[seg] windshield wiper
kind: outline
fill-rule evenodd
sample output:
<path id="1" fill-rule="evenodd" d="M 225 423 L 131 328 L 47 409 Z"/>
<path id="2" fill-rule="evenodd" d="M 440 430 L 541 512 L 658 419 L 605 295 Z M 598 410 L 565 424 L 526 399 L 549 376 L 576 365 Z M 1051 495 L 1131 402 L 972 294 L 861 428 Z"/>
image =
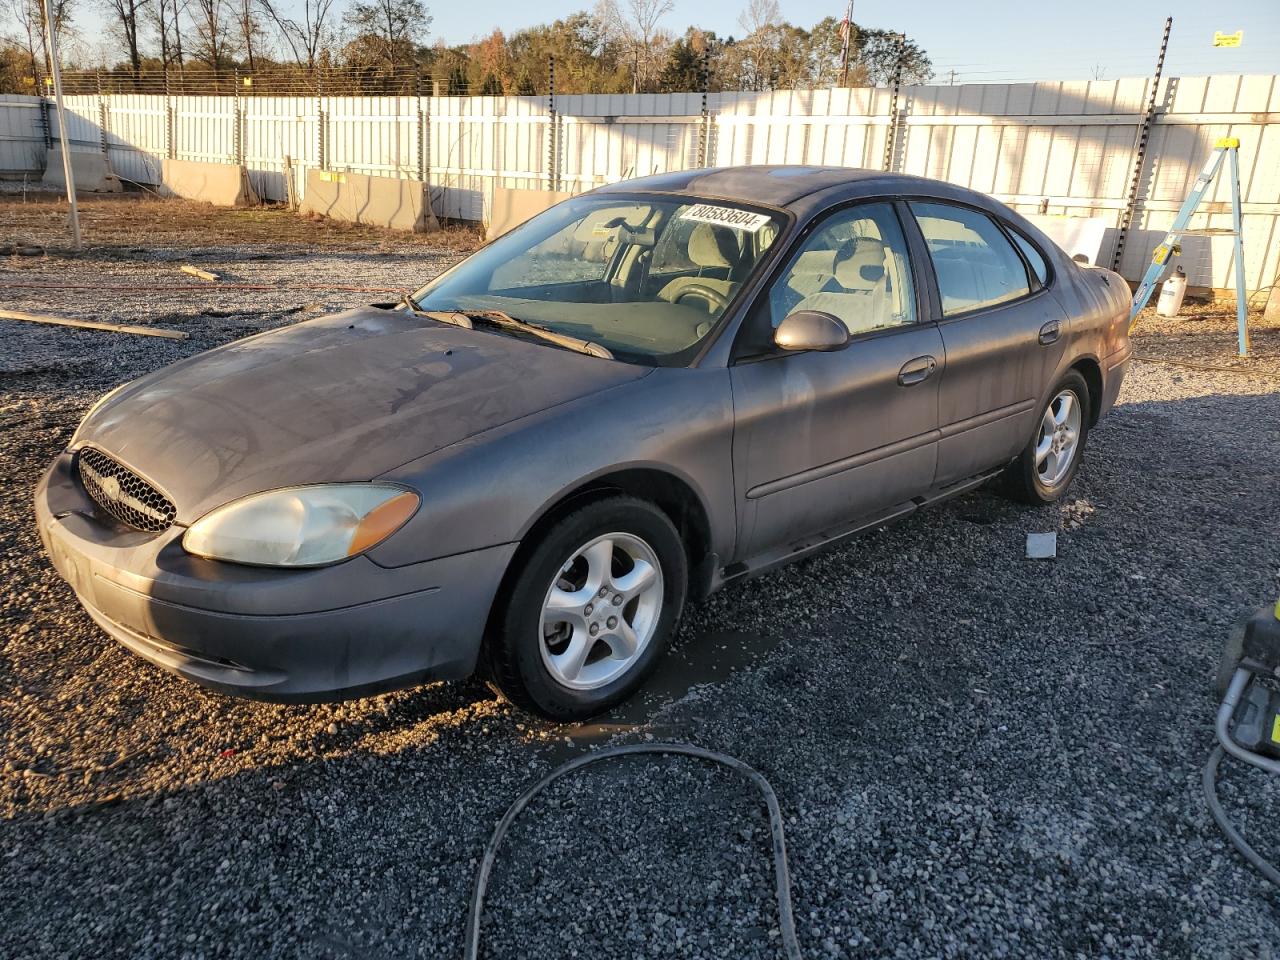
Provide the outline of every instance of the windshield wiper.
<path id="1" fill-rule="evenodd" d="M 413 312 L 448 323 L 473 329 L 474 321 L 486 322 L 496 326 L 526 332 L 554 344 L 585 354 L 611 360 L 615 358 L 612 352 L 598 343 L 554 331 L 545 326 L 516 318 L 502 311 L 494 310 L 457 310 L 429 311 L 410 305 Z"/>

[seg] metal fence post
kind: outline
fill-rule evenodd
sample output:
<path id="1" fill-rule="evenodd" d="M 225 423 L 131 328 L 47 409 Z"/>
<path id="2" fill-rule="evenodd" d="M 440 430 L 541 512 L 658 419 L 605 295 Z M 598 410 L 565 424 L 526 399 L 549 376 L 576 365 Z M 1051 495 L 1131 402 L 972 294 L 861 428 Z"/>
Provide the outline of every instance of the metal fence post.
<path id="1" fill-rule="evenodd" d="M 558 119 L 555 102 L 555 58 L 551 55 L 548 62 L 549 89 L 548 94 L 548 113 L 549 117 L 548 132 L 548 156 L 547 160 L 548 180 L 548 189 L 554 191 L 558 189 L 559 174 L 558 165 Z"/>
<path id="2" fill-rule="evenodd" d="M 327 168 L 326 146 L 326 120 L 323 105 L 323 89 L 318 80 L 317 87 L 316 105 L 317 119 L 317 133 L 316 156 L 318 169 L 323 170 Z"/>
<path id="3" fill-rule="evenodd" d="M 244 161 L 242 122 L 242 109 L 240 95 L 240 78 L 238 68 L 233 75 L 233 127 L 232 138 L 233 162 L 239 165 L 243 165 Z"/>
<path id="4" fill-rule="evenodd" d="M 39 104 L 39 120 L 44 141 L 44 146 L 47 152 L 52 148 L 52 134 L 50 116 L 50 105 L 47 97 L 41 94 Z"/>
<path id="5" fill-rule="evenodd" d="M 164 79 L 165 141 L 166 158 L 173 160 L 176 156 L 176 147 L 175 136 L 176 132 L 175 107 L 171 97 L 170 89 L 169 74 L 166 67 Z"/>
<path id="6" fill-rule="evenodd" d="M 421 77 L 419 76 L 415 82 L 416 136 L 415 148 L 417 177 L 424 185 L 425 190 L 426 180 L 425 147 L 426 140 L 425 117 L 422 102 Z M 428 206 L 429 204 L 429 190 L 428 192 Z"/>
<path id="7" fill-rule="evenodd" d="M 103 93 L 101 73 L 99 70 L 95 75 L 98 104 L 98 113 L 100 148 L 104 157 L 109 157 L 109 145 L 108 141 L 109 123 L 108 106 Z"/>
<path id="8" fill-rule="evenodd" d="M 1125 208 L 1120 219 L 1112 261 L 1112 270 L 1118 271 L 1120 266 L 1128 231 L 1131 227 L 1138 204 L 1138 196 L 1151 126 L 1154 120 L 1157 96 L 1171 31 L 1172 17 L 1167 17 L 1161 45 L 1144 115 L 1135 141 L 1133 170 Z"/>
<path id="9" fill-rule="evenodd" d="M 898 110 L 905 36 L 899 32 L 897 36 L 897 55 L 895 60 L 889 116 L 889 125 L 886 132 L 885 152 L 882 170 L 891 171 L 893 167 L 899 121 Z"/>
<path id="10" fill-rule="evenodd" d="M 708 166 L 708 161 L 710 138 L 710 118 L 708 104 L 709 72 L 708 57 L 708 51 L 704 50 L 701 54 L 699 60 L 699 66 L 701 93 L 701 118 L 698 135 L 697 160 L 697 167 L 704 168 Z"/>

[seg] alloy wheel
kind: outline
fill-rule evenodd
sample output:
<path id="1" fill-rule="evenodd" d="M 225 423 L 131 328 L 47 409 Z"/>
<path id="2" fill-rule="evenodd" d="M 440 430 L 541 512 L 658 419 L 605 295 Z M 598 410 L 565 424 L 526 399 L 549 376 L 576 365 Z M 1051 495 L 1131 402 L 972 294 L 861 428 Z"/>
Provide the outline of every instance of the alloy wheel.
<path id="1" fill-rule="evenodd" d="M 1047 407 L 1040 423 L 1035 450 L 1035 467 L 1040 483 L 1051 489 L 1060 484 L 1069 472 L 1079 449 L 1081 421 L 1081 405 L 1074 391 L 1067 389 L 1057 394 Z"/>
<path id="2" fill-rule="evenodd" d="M 664 590 L 662 570 L 656 552 L 647 542 L 632 534 L 617 532 L 600 535 L 575 550 L 563 565 L 544 597 L 539 636 L 541 659 L 555 681 L 569 689 L 586 690 L 608 685 L 626 673 L 638 660 L 656 632 L 662 609 Z"/>

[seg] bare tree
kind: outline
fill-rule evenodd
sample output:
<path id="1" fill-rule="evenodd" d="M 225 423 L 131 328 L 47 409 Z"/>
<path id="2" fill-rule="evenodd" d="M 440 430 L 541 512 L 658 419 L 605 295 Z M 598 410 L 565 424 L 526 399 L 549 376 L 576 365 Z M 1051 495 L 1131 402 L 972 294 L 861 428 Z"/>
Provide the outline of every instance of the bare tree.
<path id="1" fill-rule="evenodd" d="M 132 71 L 136 77 L 141 71 L 141 56 L 139 40 L 139 28 L 144 23 L 143 14 L 151 0 L 104 0 L 104 8 L 116 21 Z"/>
<path id="2" fill-rule="evenodd" d="M 782 19 L 779 5 L 776 0 L 748 0 L 747 6 L 739 16 L 738 23 L 747 36 L 757 33 L 765 27 L 772 26 L 780 23 Z"/>
<path id="3" fill-rule="evenodd" d="M 179 0 L 156 0 L 150 9 L 149 25 L 154 34 L 155 45 L 158 46 L 162 68 L 166 71 L 175 63 L 181 63 L 181 35 L 179 27 L 179 15 L 185 4 L 180 9 Z"/>
<path id="4" fill-rule="evenodd" d="M 416 45 L 424 39 L 432 21 L 422 0 L 355 0 L 346 12 L 344 21 L 354 37 L 347 48 L 348 57 L 358 60 L 371 60 L 392 69 L 413 61 Z"/>
<path id="5" fill-rule="evenodd" d="M 194 54 L 200 60 L 207 63 L 215 72 L 228 64 L 233 48 L 232 40 L 228 35 L 226 0 L 191 0 L 192 11 L 191 16 L 195 25 L 198 41 Z"/>
<path id="6" fill-rule="evenodd" d="M 252 0 L 236 0 L 235 21 L 240 43 L 245 54 L 248 69 L 251 73 L 256 71 L 255 49 L 260 48 L 263 35 L 263 31 L 256 3 Z"/>
<path id="7" fill-rule="evenodd" d="M 600 0 L 595 15 L 603 34 L 620 39 L 629 50 L 632 69 L 632 93 L 650 90 L 661 67 L 662 56 L 670 44 L 670 37 L 659 29 L 659 22 L 673 10 L 673 0 L 624 0 L 625 6 L 621 8 L 616 0 Z"/>
<path id="8" fill-rule="evenodd" d="M 177 63 L 180 75 L 185 75 L 185 61 L 183 43 L 182 20 L 183 15 L 187 13 L 190 0 L 171 0 L 174 12 L 173 23 L 174 59 Z"/>
<path id="9" fill-rule="evenodd" d="M 739 85 L 748 90 L 767 89 L 775 82 L 786 39 L 779 7 L 776 0 L 748 0 L 748 4 L 737 20 L 744 33 L 743 39 L 737 44 L 732 57 L 740 78 Z"/>
<path id="10" fill-rule="evenodd" d="M 286 17 L 280 10 L 278 3 L 271 0 L 260 0 L 261 7 L 276 26 L 280 36 L 291 52 L 296 63 L 306 63 L 309 70 L 314 70 L 321 52 L 329 46 L 333 38 L 333 27 L 332 16 L 334 0 L 302 0 L 299 18 Z"/>
<path id="11" fill-rule="evenodd" d="M 30 61 L 32 79 L 38 86 L 40 73 L 47 77 L 51 70 L 46 31 L 46 6 L 42 0 L 8 0 L 7 6 L 21 32 L 18 45 L 24 47 Z M 53 20 L 54 32 L 60 44 L 72 33 L 71 24 L 73 9 L 73 0 L 47 0 L 49 14 Z"/>
<path id="12" fill-rule="evenodd" d="M 29 70 L 32 81 L 38 89 L 39 81 L 40 65 L 43 61 L 43 48 L 40 30 L 40 18 L 36 11 L 36 7 L 28 0 L 8 0 L 6 7 L 20 30 L 20 38 L 14 42 L 24 49 L 29 60 Z"/>

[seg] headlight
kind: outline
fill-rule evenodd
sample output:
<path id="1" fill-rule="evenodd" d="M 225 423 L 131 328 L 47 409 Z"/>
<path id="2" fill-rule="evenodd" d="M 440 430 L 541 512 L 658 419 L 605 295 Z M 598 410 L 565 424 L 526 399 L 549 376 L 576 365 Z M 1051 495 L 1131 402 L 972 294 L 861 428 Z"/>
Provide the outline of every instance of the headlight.
<path id="1" fill-rule="evenodd" d="M 371 483 L 336 483 L 286 488 L 252 495 L 218 507 L 193 524 L 183 536 L 183 549 L 197 556 L 251 565 L 297 567 L 319 566 L 334 563 L 358 554 L 385 540 L 412 516 L 421 502 L 418 494 L 398 485 Z"/>

